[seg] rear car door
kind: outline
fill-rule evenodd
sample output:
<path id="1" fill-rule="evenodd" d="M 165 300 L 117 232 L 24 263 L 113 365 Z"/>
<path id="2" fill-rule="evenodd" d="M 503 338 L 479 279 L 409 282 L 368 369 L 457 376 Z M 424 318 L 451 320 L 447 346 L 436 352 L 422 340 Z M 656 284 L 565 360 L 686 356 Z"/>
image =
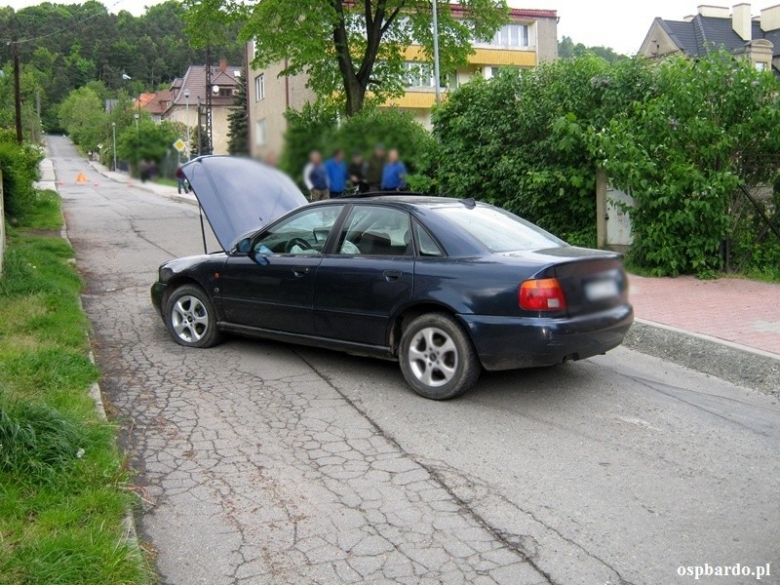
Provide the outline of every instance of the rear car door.
<path id="1" fill-rule="evenodd" d="M 314 317 L 315 329 L 318 336 L 365 344 L 382 346 L 387 344 L 387 332 L 391 317 L 411 296 L 414 282 L 414 256 L 409 215 L 406 211 L 383 205 L 359 204 L 353 207 L 343 224 L 332 254 L 325 256 L 317 271 L 314 304 Z"/>
<path id="2" fill-rule="evenodd" d="M 303 209 L 262 232 L 247 242 L 247 252 L 234 254 L 228 257 L 221 280 L 221 301 L 228 322 L 252 327 L 306 335 L 314 335 L 313 307 L 315 276 L 323 257 L 322 253 L 332 229 L 345 205 L 326 205 Z"/>

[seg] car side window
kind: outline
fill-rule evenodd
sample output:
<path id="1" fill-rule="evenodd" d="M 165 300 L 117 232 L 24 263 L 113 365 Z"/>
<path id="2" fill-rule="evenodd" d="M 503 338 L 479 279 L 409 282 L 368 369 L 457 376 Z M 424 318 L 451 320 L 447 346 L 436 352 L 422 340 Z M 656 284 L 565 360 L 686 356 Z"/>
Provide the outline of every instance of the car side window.
<path id="1" fill-rule="evenodd" d="M 400 210 L 382 206 L 356 205 L 351 212 L 345 223 L 339 238 L 338 249 L 338 254 L 349 255 L 411 256 L 412 252 L 410 221 L 408 213 Z"/>
<path id="2" fill-rule="evenodd" d="M 439 245 L 428 232 L 428 231 L 415 221 L 414 226 L 419 249 L 419 255 L 422 257 L 443 257 L 444 253 Z"/>
<path id="3" fill-rule="evenodd" d="M 332 228 L 345 205 L 328 205 L 304 210 L 287 219 L 280 222 L 271 228 L 261 233 L 252 245 L 253 252 L 260 255 L 274 254 L 317 255 L 321 254 Z"/>

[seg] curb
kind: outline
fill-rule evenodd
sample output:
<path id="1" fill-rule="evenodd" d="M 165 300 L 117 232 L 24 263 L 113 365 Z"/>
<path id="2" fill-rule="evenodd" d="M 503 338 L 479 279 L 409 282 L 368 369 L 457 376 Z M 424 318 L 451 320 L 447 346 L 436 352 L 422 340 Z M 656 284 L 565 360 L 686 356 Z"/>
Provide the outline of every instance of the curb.
<path id="1" fill-rule="evenodd" d="M 160 193 L 151 186 L 155 184 L 154 183 L 147 185 L 141 182 L 133 185 L 134 188 L 138 188 L 150 193 L 175 201 L 182 203 L 186 203 L 194 206 L 198 206 L 198 201 L 178 194 L 168 194 Z M 126 184 L 130 181 L 123 181 L 111 175 L 107 169 L 102 165 L 94 161 L 87 161 L 92 168 L 102 176 L 110 180 L 124 184 Z"/>
<path id="2" fill-rule="evenodd" d="M 623 342 L 624 346 L 727 381 L 732 383 L 761 391 L 776 396 L 780 396 L 780 356 L 727 341 L 640 319 L 636 319 Z"/>

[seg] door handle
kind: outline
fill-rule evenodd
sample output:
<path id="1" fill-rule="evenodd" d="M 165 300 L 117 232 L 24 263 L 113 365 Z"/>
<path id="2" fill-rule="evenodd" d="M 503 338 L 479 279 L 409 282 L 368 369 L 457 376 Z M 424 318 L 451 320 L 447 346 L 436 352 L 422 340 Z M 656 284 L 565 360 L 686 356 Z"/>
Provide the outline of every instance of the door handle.
<path id="1" fill-rule="evenodd" d="M 309 273 L 310 269 L 309 267 L 295 267 L 291 270 L 296 277 L 300 278 L 304 276 Z"/>
<path id="2" fill-rule="evenodd" d="M 398 280 L 402 275 L 402 271 L 398 270 L 384 270 L 383 275 L 388 282 Z"/>

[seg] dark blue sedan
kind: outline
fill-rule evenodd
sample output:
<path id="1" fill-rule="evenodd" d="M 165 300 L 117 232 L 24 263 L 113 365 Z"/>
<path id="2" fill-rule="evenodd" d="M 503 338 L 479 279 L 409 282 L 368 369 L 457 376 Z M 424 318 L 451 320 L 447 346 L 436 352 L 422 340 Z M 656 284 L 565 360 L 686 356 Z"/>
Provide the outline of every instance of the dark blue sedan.
<path id="1" fill-rule="evenodd" d="M 621 258 L 615 253 L 573 247 L 515 215 L 474 200 L 398 194 L 380 194 L 308 204 L 294 184 L 280 172 L 251 161 L 229 157 L 203 157 L 183 167 L 222 248 L 220 252 L 172 260 L 160 266 L 158 282 L 152 286 L 152 300 L 177 344 L 201 348 L 216 345 L 227 332 L 398 360 L 406 382 L 423 397 L 445 400 L 461 394 L 475 384 L 482 369 L 502 370 L 551 365 L 601 354 L 619 345 L 634 319 Z"/>

